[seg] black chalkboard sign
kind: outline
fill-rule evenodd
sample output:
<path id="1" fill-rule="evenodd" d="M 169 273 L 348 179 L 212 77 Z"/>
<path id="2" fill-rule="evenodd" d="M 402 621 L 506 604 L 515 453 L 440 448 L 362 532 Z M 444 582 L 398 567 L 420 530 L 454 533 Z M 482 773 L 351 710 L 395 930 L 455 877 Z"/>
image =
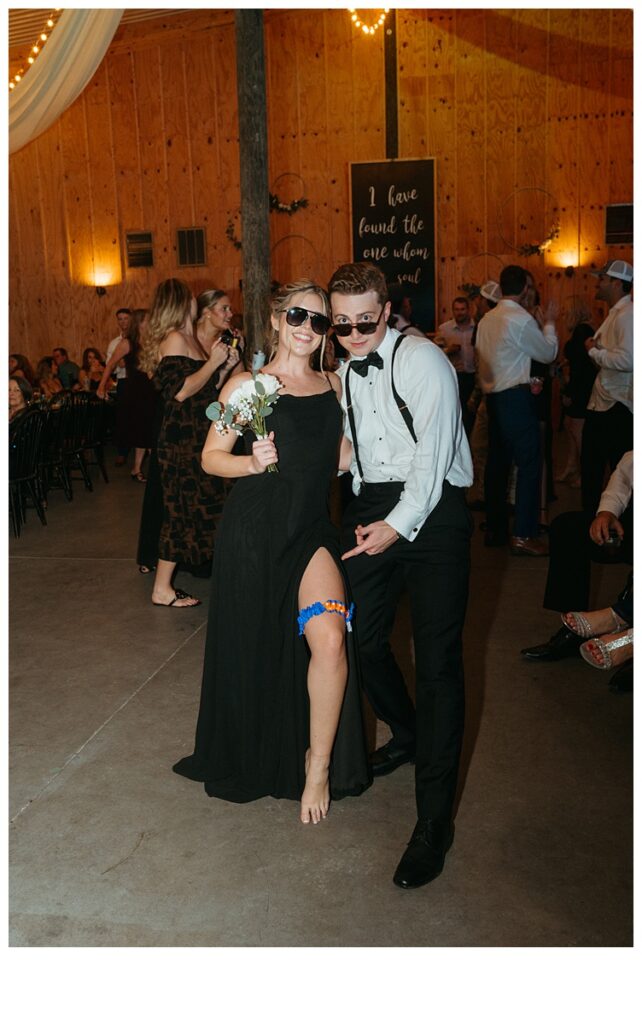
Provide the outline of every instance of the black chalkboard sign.
<path id="1" fill-rule="evenodd" d="M 436 308 L 435 283 L 436 266 L 435 247 L 435 159 L 411 160 L 396 160 L 351 164 L 351 202 L 353 257 L 355 261 L 368 260 L 376 264 L 383 272 L 393 293 L 408 295 L 412 302 L 413 320 L 426 332 L 436 331 L 435 312 Z"/>

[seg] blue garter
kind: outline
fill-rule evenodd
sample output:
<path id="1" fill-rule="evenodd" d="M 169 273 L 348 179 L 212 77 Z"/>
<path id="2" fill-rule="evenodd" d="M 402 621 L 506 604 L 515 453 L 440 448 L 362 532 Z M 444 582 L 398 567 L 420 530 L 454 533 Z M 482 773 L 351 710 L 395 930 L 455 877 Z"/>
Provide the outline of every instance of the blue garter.
<path id="1" fill-rule="evenodd" d="M 348 632 L 352 631 L 352 622 L 354 611 L 354 603 L 348 607 L 342 602 L 334 600 L 327 600 L 324 602 L 316 602 L 301 610 L 297 618 L 299 629 L 299 636 L 303 635 L 306 623 L 312 618 L 327 612 L 332 612 L 343 616 L 346 624 L 346 628 Z"/>

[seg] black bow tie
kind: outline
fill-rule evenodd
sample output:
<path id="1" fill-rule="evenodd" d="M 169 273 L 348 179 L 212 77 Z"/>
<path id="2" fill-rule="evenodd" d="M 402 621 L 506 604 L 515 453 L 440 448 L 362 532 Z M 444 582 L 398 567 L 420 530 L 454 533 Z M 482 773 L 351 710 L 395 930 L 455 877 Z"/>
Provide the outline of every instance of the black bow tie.
<path id="1" fill-rule="evenodd" d="M 377 351 L 373 351 L 366 357 L 357 361 L 351 360 L 350 363 L 350 367 L 358 374 L 364 378 L 367 376 L 369 367 L 373 366 L 379 369 L 383 369 L 383 360 Z"/>

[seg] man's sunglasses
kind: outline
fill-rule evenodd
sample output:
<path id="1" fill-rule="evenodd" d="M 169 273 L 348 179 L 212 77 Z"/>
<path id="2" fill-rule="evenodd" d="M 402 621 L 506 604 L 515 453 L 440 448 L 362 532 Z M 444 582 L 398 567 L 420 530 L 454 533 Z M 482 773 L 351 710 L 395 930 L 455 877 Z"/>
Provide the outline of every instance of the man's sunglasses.
<path id="1" fill-rule="evenodd" d="M 286 322 L 293 327 L 298 327 L 304 324 L 309 317 L 313 333 L 322 336 L 326 334 L 330 328 L 331 322 L 329 318 L 324 315 L 312 312 L 300 307 L 290 307 L 286 313 Z"/>
<path id="2" fill-rule="evenodd" d="M 380 313 L 376 321 L 362 321 L 354 324 L 350 323 L 336 323 L 332 325 L 333 329 L 339 337 L 348 337 L 355 328 L 362 335 L 372 335 L 376 330 L 383 314 L 384 308 L 383 306 Z"/>

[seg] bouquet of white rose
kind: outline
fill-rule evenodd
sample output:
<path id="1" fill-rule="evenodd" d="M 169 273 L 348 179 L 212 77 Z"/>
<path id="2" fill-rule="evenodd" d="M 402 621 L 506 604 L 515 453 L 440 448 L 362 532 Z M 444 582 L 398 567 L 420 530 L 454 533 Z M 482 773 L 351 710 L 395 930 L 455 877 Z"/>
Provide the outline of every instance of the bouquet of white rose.
<path id="1" fill-rule="evenodd" d="M 254 432 L 258 440 L 267 438 L 265 419 L 273 412 L 272 407 L 279 398 L 278 391 L 282 385 L 274 375 L 255 372 L 250 380 L 246 381 L 231 394 L 227 403 L 213 402 L 206 409 L 206 416 L 215 423 L 215 429 L 222 434 L 228 433 L 231 428 L 240 435 L 250 430 Z M 278 472 L 277 466 L 272 464 L 267 467 L 268 472 Z"/>

